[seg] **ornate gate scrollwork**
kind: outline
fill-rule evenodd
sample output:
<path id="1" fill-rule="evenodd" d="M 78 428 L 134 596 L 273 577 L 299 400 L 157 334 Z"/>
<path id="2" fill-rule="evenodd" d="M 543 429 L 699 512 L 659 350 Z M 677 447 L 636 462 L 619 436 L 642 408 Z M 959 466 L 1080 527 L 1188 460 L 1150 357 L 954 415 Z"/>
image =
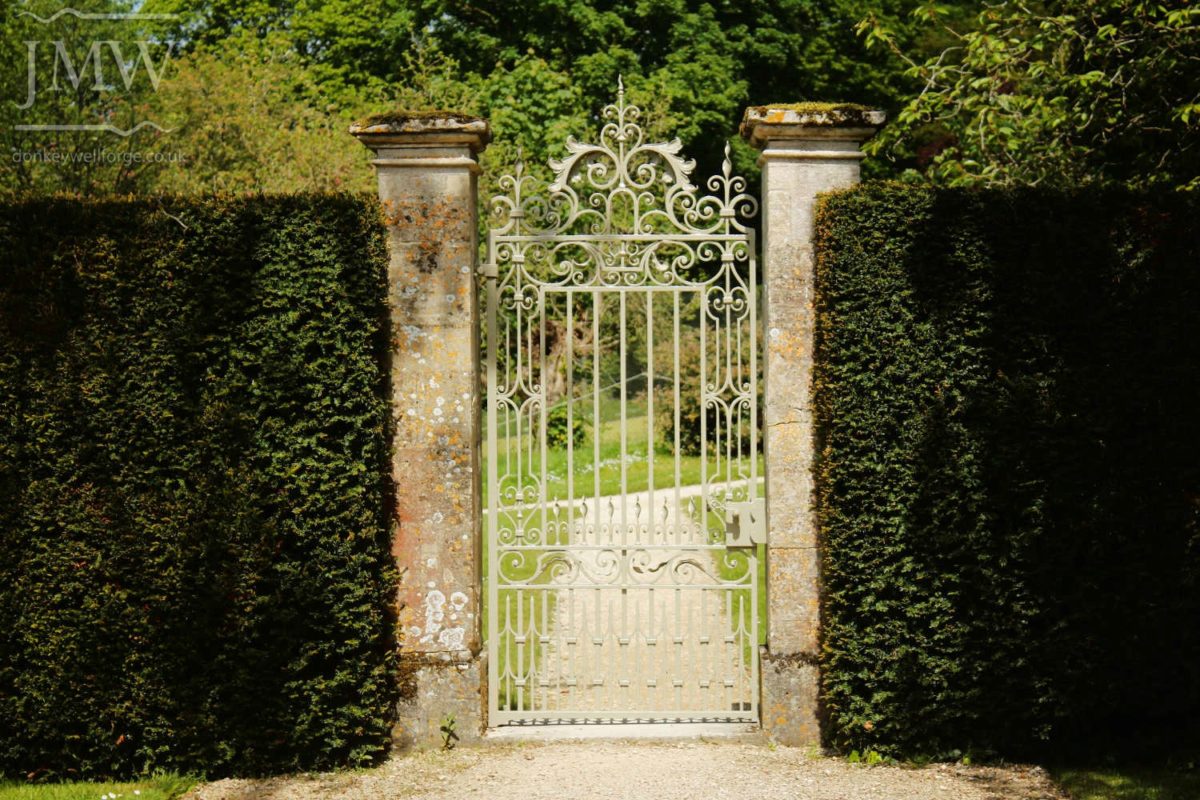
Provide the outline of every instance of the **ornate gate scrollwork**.
<path id="1" fill-rule="evenodd" d="M 682 157 L 680 141 L 646 143 L 637 108 L 627 104 L 621 88 L 594 145 L 567 139 L 567 157 L 548 162 L 554 178 L 541 194 L 522 163 L 500 181 L 482 274 L 486 301 L 486 562 L 489 693 L 491 724 L 574 721 L 756 720 L 758 715 L 759 553 L 762 500 L 758 396 L 758 296 L 755 233 L 747 223 L 758 211 L 743 178 L 732 174 L 728 145 L 721 173 L 708 179 L 706 194 L 691 182 L 695 163 Z"/>

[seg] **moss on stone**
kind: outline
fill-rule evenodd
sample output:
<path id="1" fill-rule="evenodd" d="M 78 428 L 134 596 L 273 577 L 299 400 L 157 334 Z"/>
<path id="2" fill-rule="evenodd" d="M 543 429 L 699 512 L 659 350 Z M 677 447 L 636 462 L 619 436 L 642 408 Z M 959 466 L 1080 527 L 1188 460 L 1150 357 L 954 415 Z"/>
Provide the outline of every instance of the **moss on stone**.
<path id="1" fill-rule="evenodd" d="M 863 105 L 854 103 L 810 102 L 770 104 L 753 107 L 753 110 L 765 113 L 769 110 L 788 110 L 803 114 L 825 114 L 830 113 L 853 114 L 863 114 L 873 109 Z"/>
<path id="2" fill-rule="evenodd" d="M 747 109 L 741 128 L 742 135 L 749 136 L 753 126 L 760 123 L 775 124 L 799 124 L 817 127 L 846 128 L 875 128 L 882 124 L 884 118 L 881 112 L 859 104 L 845 103 L 803 102 L 797 103 L 754 106 Z"/>
<path id="3" fill-rule="evenodd" d="M 364 128 L 383 125 L 400 126 L 410 122 L 442 119 L 462 124 L 480 121 L 480 117 L 459 112 L 444 110 L 396 110 L 369 116 L 357 125 Z"/>
<path id="4" fill-rule="evenodd" d="M 754 132 L 761 124 L 772 125 L 799 126 L 819 128 L 859 128 L 876 129 L 882 125 L 885 119 L 883 112 L 859 104 L 847 103 L 801 102 L 747 107 L 739 132 L 757 146 Z"/>

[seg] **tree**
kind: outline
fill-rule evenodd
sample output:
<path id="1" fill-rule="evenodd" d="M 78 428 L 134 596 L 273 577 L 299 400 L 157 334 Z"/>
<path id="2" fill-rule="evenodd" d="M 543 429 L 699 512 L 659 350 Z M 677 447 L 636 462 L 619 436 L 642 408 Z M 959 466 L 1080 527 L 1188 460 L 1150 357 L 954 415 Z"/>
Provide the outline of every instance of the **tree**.
<path id="1" fill-rule="evenodd" d="M 566 134 L 592 135 L 598 110 L 613 99 L 618 76 L 624 76 L 628 98 L 642 108 L 644 128 L 654 138 L 680 136 L 701 177 L 719 169 L 725 139 L 733 139 L 735 169 L 755 181 L 757 155 L 734 134 L 746 105 L 797 100 L 854 100 L 895 110 L 916 86 L 899 53 L 921 59 L 945 46 L 950 35 L 910 16 L 924 0 L 745 0 L 474 0 L 469 5 L 449 0 L 93 0 L 88 8 L 136 8 L 144 13 L 178 15 L 170 22 L 146 22 L 148 37 L 171 50 L 170 72 L 160 92 L 141 87 L 138 95 L 56 98 L 79 117 L 90 117 L 103 103 L 132 120 L 132 108 L 166 109 L 177 127 L 161 141 L 144 132 L 125 143 L 132 149 L 178 150 L 188 162 L 86 173 L 33 165 L 27 175 L 0 177 L 0 191 L 41 193 L 62 189 L 92 193 L 170 190 L 314 189 L 365 185 L 371 176 L 343 131 L 349 122 L 378 111 L 449 109 L 486 116 L 492 123 L 496 141 L 484 156 L 484 197 L 491 195 L 490 179 L 510 166 L 518 143 L 533 171 L 560 152 Z M 20 37 L 10 10 L 0 21 L 5 37 L 0 70 L 20 86 Z M 855 33 L 855 23 L 869 14 L 887 28 L 898 49 L 871 47 Z M 958 23 L 975 13 L 982 0 L 957 0 L 941 9 L 945 19 Z M 329 145 L 331 163 L 322 163 L 321 137 L 343 140 Z M 868 162 L 867 175 L 880 174 Z"/>
<path id="2" fill-rule="evenodd" d="M 980 14 L 976 31 L 954 34 L 956 43 L 924 62 L 909 58 L 908 74 L 921 82 L 921 89 L 874 144 L 874 152 L 906 160 L 930 182 L 953 185 L 1118 183 L 1133 187 L 1164 185 L 1188 189 L 1200 188 L 1200 8 L 1137 0 L 1067 0 L 1050 11 L 1009 0 Z M 903 57 L 902 48 L 885 25 L 870 19 L 860 27 L 869 45 L 883 45 Z M 939 23 L 940 8 L 932 6 L 918 10 L 927 24 Z"/>
<path id="3" fill-rule="evenodd" d="M 156 170 L 144 187 L 149 190 L 189 194 L 210 191 L 306 191 L 369 190 L 373 187 L 368 151 L 346 133 L 353 114 L 360 109 L 340 107 L 321 87 L 299 57 L 273 35 L 260 39 L 238 32 L 219 51 L 204 46 L 179 59 L 173 79 L 165 82 L 156 101 L 160 114 L 169 121 L 172 132 L 160 145 L 182 154 L 184 160 Z"/>
<path id="4" fill-rule="evenodd" d="M 903 47 L 922 55 L 943 44 L 940 34 L 931 34 L 908 16 L 921 0 L 834 0 L 817 4 L 808 0 L 748 0 L 736 3 L 707 0 L 646 0 L 637 3 L 606 0 L 476 0 L 469 4 L 445 0 L 427 0 L 419 18 L 424 42 L 457 60 L 466 71 L 486 79 L 533 55 L 579 88 L 581 104 L 591 114 L 612 100 L 618 75 L 623 75 L 632 101 L 655 108 L 656 118 L 647 128 L 656 133 L 660 120 L 699 162 L 699 175 L 718 169 L 725 139 L 734 137 L 741 111 L 748 105 L 809 100 L 849 100 L 896 109 L 912 87 L 901 60 L 891 50 L 867 48 L 854 32 L 856 22 L 871 13 L 886 23 Z M 756 155 L 736 141 L 735 166 L 742 173 L 755 173 Z M 947 5 L 949 18 L 957 19 L 979 8 L 978 0 L 966 0 Z"/>
<path id="5" fill-rule="evenodd" d="M 735 131 L 743 107 L 754 104 L 806 100 L 853 100 L 895 109 L 913 86 L 902 60 L 891 50 L 868 47 L 854 32 L 855 23 L 869 13 L 886 23 L 902 47 L 920 57 L 944 45 L 946 34 L 928 30 L 908 15 L 923 0 L 749 0 L 737 3 L 708 0 L 475 0 L 468 4 L 446 0 L 254 0 L 248 3 L 231 0 L 157 0 L 157 5 L 188 14 L 177 34 L 186 48 L 217 47 L 234 33 L 284 37 L 330 98 L 347 107 L 346 93 L 370 92 L 383 98 L 412 82 L 414 62 L 453 64 L 464 91 L 451 98 L 436 96 L 418 110 L 449 107 L 486 116 L 492 121 L 497 143 L 520 140 L 529 164 L 543 164 L 566 131 L 578 135 L 592 131 L 597 110 L 613 100 L 618 75 L 624 77 L 630 99 L 646 110 L 646 126 L 651 135 L 678 135 L 704 175 L 718 169 L 725 138 L 735 139 L 735 168 L 753 176 L 757 155 L 736 141 Z M 980 0 L 960 0 L 947 6 L 948 18 L 958 20 L 975 13 Z M 511 161 L 511 148 L 498 153 Z"/>
<path id="6" fill-rule="evenodd" d="M 169 44 L 138 29 L 131 35 L 131 23 L 103 17 L 129 11 L 137 5 L 129 0 L 94 0 L 78 7 L 97 16 L 88 20 L 63 12 L 62 3 L 44 2 L 5 3 L 0 8 L 0 76 L 7 90 L 0 100 L 0 140 L 8 165 L 0 173 L 0 196 L 64 191 L 99 194 L 131 192 L 140 186 L 148 164 L 133 159 L 160 136 L 156 128 L 141 126 L 147 119 L 146 108 L 160 80 L 171 72 Z M 96 129 L 103 124 L 123 133 Z"/>

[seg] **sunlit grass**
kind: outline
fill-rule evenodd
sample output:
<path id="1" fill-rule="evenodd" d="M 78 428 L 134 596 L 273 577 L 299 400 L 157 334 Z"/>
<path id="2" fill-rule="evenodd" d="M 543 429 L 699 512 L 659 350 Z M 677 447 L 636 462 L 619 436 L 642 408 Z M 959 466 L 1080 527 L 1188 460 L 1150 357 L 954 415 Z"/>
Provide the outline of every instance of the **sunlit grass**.
<path id="1" fill-rule="evenodd" d="M 165 774 L 130 782 L 81 782 L 38 784 L 10 782 L 0 782 L 0 800 L 98 800 L 102 798 L 125 800 L 176 800 L 198 783 L 196 778 L 171 774 Z"/>
<path id="2" fill-rule="evenodd" d="M 1131 768 L 1084 769 L 1066 768 L 1052 770 L 1052 775 L 1073 800 L 1194 800 L 1200 797 L 1200 770 L 1173 770 L 1162 768 Z"/>
<path id="3" fill-rule="evenodd" d="M 503 677 L 511 664 L 515 676 L 527 676 L 531 667 L 541 670 L 544 660 L 544 649 L 538 635 L 528 635 L 531 630 L 547 636 L 552 626 L 557 607 L 557 599 L 552 592 L 506 589 L 499 591 L 497 609 L 499 630 L 511 629 L 515 635 L 527 635 L 526 645 L 518 645 L 512 637 L 502 638 L 502 645 L 496 649 L 498 705 L 499 709 L 516 711 L 532 708 L 531 688 L 536 684 L 531 681 L 528 687 L 521 690 Z M 499 557 L 510 559 L 502 568 L 506 583 L 545 583 L 545 579 L 537 576 L 537 552 L 521 554 L 503 554 Z M 490 570 L 490 540 L 486 534 L 484 538 L 482 573 L 486 586 Z M 485 593 L 482 626 L 484 640 L 488 638 L 490 630 L 489 594 Z"/>
<path id="4" fill-rule="evenodd" d="M 501 491 L 516 484 L 516 476 L 520 475 L 523 488 L 544 485 L 544 502 L 551 503 L 598 496 L 608 496 L 648 491 L 652 471 L 654 489 L 668 489 L 727 479 L 738 480 L 748 477 L 750 463 L 744 459 L 732 463 L 722 454 L 706 453 L 705 460 L 697 455 L 680 455 L 677 463 L 672 449 L 649 428 L 645 399 L 627 401 L 623 442 L 619 400 L 607 398 L 601 406 L 601 423 L 598 430 L 591 423 L 592 408 L 581 409 L 578 421 L 585 426 L 586 434 L 573 448 L 543 446 L 540 440 L 523 430 L 519 438 L 513 429 L 502 429 L 497 432 L 498 473 L 503 481 Z M 485 457 L 483 465 L 485 504 L 490 496 L 489 465 Z M 757 476 L 764 474 L 761 453 L 757 461 Z M 530 501 L 541 502 L 541 496 L 533 496 Z"/>

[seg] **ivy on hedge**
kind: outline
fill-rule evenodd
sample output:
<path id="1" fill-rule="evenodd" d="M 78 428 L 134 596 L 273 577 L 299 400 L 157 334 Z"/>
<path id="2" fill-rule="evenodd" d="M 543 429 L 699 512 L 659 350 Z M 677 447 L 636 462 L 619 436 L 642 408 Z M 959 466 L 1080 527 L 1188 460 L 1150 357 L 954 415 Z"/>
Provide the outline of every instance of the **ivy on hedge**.
<path id="1" fill-rule="evenodd" d="M 1193 732 L 1200 707 L 1200 202 L 1191 197 L 1037 191 L 933 191 L 883 183 L 828 196 L 818 212 L 818 339 L 816 387 L 820 456 L 818 488 L 825 586 L 823 684 L 830 742 L 839 748 L 946 757 L 969 751 L 1017 756 L 1132 743 L 1150 731 Z"/>
<path id="2" fill-rule="evenodd" d="M 394 689 L 389 550 L 385 291 L 386 249 L 379 207 L 373 199 L 338 195 L 109 201 L 50 199 L 0 207 L 0 570 L 0 769 L 6 777 L 75 778 L 162 769 L 250 773 L 368 763 L 386 748 Z"/>

